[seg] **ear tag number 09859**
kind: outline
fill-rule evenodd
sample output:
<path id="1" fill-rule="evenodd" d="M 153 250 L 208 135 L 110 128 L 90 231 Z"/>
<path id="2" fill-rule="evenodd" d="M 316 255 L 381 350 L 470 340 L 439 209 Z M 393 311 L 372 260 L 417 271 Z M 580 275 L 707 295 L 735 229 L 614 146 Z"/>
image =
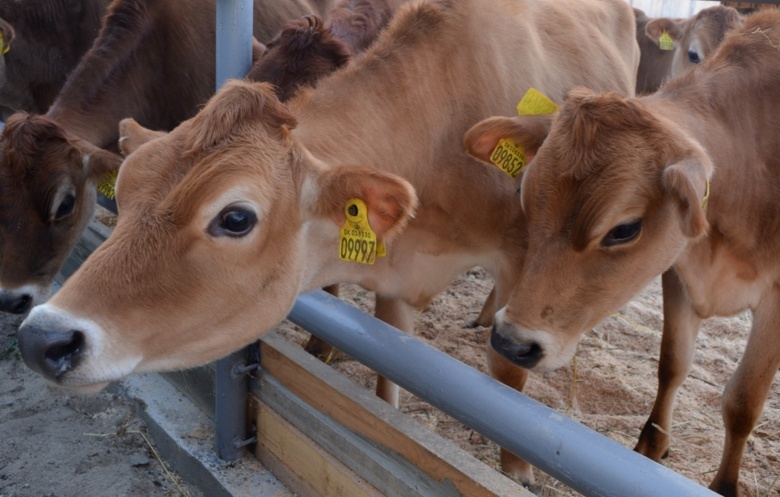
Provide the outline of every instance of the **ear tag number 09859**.
<path id="1" fill-rule="evenodd" d="M 491 154 L 490 161 L 500 169 L 513 178 L 516 178 L 522 170 L 526 163 L 525 149 L 510 138 L 503 138 L 499 142 Z M 519 116 L 530 115 L 545 115 L 557 112 L 557 105 L 543 94 L 534 88 L 529 88 L 517 106 L 517 111 Z"/>
<path id="2" fill-rule="evenodd" d="M 376 233 L 371 228 L 368 221 L 368 211 L 365 202 L 357 197 L 348 201 L 345 207 L 346 220 L 340 231 L 339 260 L 368 264 L 373 264 L 376 257 L 381 257 L 385 255 L 384 242 L 378 242 Z"/>

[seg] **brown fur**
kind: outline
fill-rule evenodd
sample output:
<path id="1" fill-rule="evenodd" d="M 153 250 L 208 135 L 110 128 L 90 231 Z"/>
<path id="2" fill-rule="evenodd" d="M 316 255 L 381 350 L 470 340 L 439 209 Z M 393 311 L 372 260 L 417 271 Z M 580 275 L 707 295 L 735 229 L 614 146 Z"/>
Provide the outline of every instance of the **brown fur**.
<path id="1" fill-rule="evenodd" d="M 3 35 L 5 45 L 11 45 L 10 50 L 0 58 L 0 106 L 3 110 L 3 118 L 7 119 L 13 112 L 22 111 L 42 113 L 46 112 L 60 90 L 68 75 L 91 45 L 98 33 L 102 19 L 110 0 L 82 0 L 75 2 L 59 0 L 34 0 L 21 2 L 9 0 L 3 0 L 0 4 L 0 30 Z"/>
<path id="2" fill-rule="evenodd" d="M 315 16 L 307 16 L 300 19 L 289 21 L 279 34 L 267 44 L 268 52 L 255 64 L 247 75 L 247 80 L 271 82 L 277 89 L 276 93 L 282 102 L 288 101 L 300 86 L 313 86 L 318 79 L 333 72 L 347 63 L 350 57 L 349 49 L 343 42 L 334 36 L 330 29 L 325 27 L 321 19 Z"/>
<path id="3" fill-rule="evenodd" d="M 663 67 L 658 67 L 659 71 L 654 77 L 660 84 L 684 72 L 712 55 L 723 40 L 727 32 L 740 26 L 744 18 L 732 7 L 718 5 L 701 10 L 693 17 L 686 19 L 659 18 L 648 20 L 645 25 L 645 34 L 657 46 L 664 29 L 668 32 L 674 43 L 674 50 L 666 52 L 672 55 L 672 61 L 668 64 L 664 62 Z M 658 55 L 652 56 L 653 50 L 648 46 L 641 54 L 648 54 L 650 59 L 658 59 Z M 689 51 L 696 52 L 700 62 L 689 61 Z M 649 93 L 658 88 L 647 87 L 643 93 Z M 640 72 L 639 77 L 650 78 Z M 660 56 L 665 62 L 669 56 Z M 640 67 L 644 66 L 640 61 Z M 641 41 L 640 47 L 644 46 Z"/>
<path id="4" fill-rule="evenodd" d="M 636 36 L 640 51 L 640 61 L 637 73 L 637 79 L 636 94 L 641 95 L 655 92 L 670 77 L 675 51 L 661 50 L 657 41 L 652 39 L 646 33 L 646 26 L 651 20 L 642 10 L 634 8 L 637 32 Z"/>
<path id="5" fill-rule="evenodd" d="M 780 273 L 776 255 L 780 248 L 780 142 L 780 12 L 766 11 L 748 17 L 742 27 L 726 36 L 719 50 L 697 67 L 670 82 L 653 95 L 632 100 L 613 94 L 593 94 L 581 90 L 573 91 L 523 179 L 522 203 L 529 225 L 529 243 L 524 270 L 496 328 L 504 338 L 519 344 L 533 342 L 545 349 L 537 368 L 557 367 L 573 355 L 579 337 L 637 293 L 656 276 L 663 274 L 665 318 L 657 401 L 635 449 L 657 460 L 668 450 L 674 394 L 686 376 L 693 358 L 695 337 L 701 320 L 713 315 L 730 315 L 747 309 L 753 313 L 753 328 L 744 356 L 723 394 L 723 416 L 727 434 L 721 465 L 710 487 L 724 495 L 736 496 L 740 462 L 747 438 L 757 421 L 780 360 L 776 331 L 780 316 L 777 290 Z M 637 236 L 612 245 L 614 232 L 619 239 L 636 220 L 642 220 Z M 709 184 L 710 196 L 705 206 L 703 200 Z"/>
<path id="6" fill-rule="evenodd" d="M 67 224 L 68 233 L 51 234 L 47 230 L 66 230 L 64 222 L 58 228 L 49 223 L 28 223 L 25 236 L 0 235 L 0 244 L 21 252 L 31 261 L 25 268 L 46 267 L 46 271 L 27 270 L 29 282 L 41 287 L 40 295 L 48 294 L 48 286 L 94 212 L 94 194 L 88 191 L 100 178 L 96 171 L 116 170 L 120 162 L 119 155 L 91 151 L 96 147 L 116 150 L 118 137 L 117 126 L 121 118 L 132 117 L 152 129 L 169 130 L 193 115 L 215 91 L 215 3 L 192 0 L 115 0 L 109 7 L 105 20 L 93 45 L 73 71 L 44 118 L 19 116 L 8 121 L 26 121 L 13 131 L 18 143 L 27 142 L 35 146 L 15 149 L 14 161 L 45 171 L 40 180 L 22 189 L 0 184 L 10 204 L 31 205 L 32 199 L 58 189 L 64 177 L 58 172 L 73 169 L 74 160 L 51 140 L 40 139 L 39 126 L 57 127 L 56 133 L 79 145 L 73 149 L 84 155 L 88 149 L 94 175 L 71 174 L 69 178 L 79 195 L 77 199 L 79 220 Z M 327 12 L 332 4 L 330 0 L 311 2 L 257 0 L 254 12 L 254 35 L 266 41 L 286 20 L 314 10 L 318 13 Z M 15 271 L 13 277 L 5 275 L 5 268 L 0 274 L 0 301 L 6 300 L 4 295 L 25 285 L 23 272 Z M 32 210 L 0 210 L 0 223 L 11 225 L 33 215 Z M 13 166 L 7 154 L 0 157 L 0 170 Z M 44 17 L 51 16 L 55 11 L 40 9 L 38 14 Z M 44 246 L 34 240 L 51 240 Z"/>
<path id="7" fill-rule="evenodd" d="M 464 0 L 456 2 L 424 2 L 403 7 L 365 54 L 287 102 L 298 123 L 287 135 L 278 133 L 269 86 L 238 82 L 222 90 L 202 112 L 207 115 L 243 99 L 250 110 L 259 99 L 265 101 L 261 115 L 242 115 L 240 122 L 218 119 L 220 138 L 230 126 L 229 140 L 206 140 L 214 146 L 201 155 L 186 154 L 198 137 L 211 134 L 212 119 L 200 116 L 181 124 L 169 134 L 146 143 L 129 155 L 118 177 L 118 198 L 122 214 L 112 237 L 94 253 L 50 303 L 34 310 L 27 324 L 32 327 L 43 314 L 60 312 L 89 316 L 91 325 L 83 322 L 86 335 L 100 335 L 116 351 L 122 352 L 110 374 L 128 374 L 133 371 L 175 368 L 206 362 L 249 342 L 283 318 L 298 293 L 338 281 L 353 281 L 377 293 L 377 317 L 411 332 L 414 307 L 423 307 L 460 272 L 480 263 L 496 277 L 496 306 L 506 302 L 506 290 L 520 269 L 514 254 L 524 246 L 525 227 L 516 194 L 517 185 L 506 181 L 498 169 L 480 169 L 460 147 L 463 134 L 474 122 L 494 114 L 513 114 L 518 100 L 531 85 L 558 102 L 578 83 L 632 94 L 638 57 L 632 13 L 625 2 Z M 368 205 L 369 225 L 387 244 L 387 255 L 369 266 L 339 260 L 339 230 L 345 223 L 344 207 L 352 197 L 361 197 Z M 221 227 L 226 213 L 250 212 L 258 219 L 245 234 L 230 237 Z M 87 360 L 59 380 L 73 385 L 110 380 Z M 508 454 L 506 470 L 523 481 L 533 480 L 529 465 Z M 501 368 L 501 379 L 521 389 L 526 375 Z M 96 361 L 111 360 L 109 350 L 92 350 Z M 532 42 L 543 31 L 550 39 L 544 46 Z M 163 305 L 166 312 L 148 312 Z"/>

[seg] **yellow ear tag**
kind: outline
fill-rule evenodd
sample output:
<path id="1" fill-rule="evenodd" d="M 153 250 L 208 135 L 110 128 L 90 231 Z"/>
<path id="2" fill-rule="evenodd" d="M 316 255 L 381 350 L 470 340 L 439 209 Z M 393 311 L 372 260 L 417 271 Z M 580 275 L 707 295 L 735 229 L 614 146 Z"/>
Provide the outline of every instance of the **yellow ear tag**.
<path id="1" fill-rule="evenodd" d="M 11 44 L 7 45 L 4 43 L 4 38 L 2 33 L 0 33 L 0 54 L 5 55 L 10 49 L 10 45 Z"/>
<path id="2" fill-rule="evenodd" d="M 509 138 L 504 138 L 499 141 L 496 147 L 491 154 L 490 161 L 511 177 L 516 178 L 522 170 L 526 163 L 526 158 L 524 148 L 513 140 Z M 530 88 L 522 98 L 517 106 L 517 111 L 519 116 L 530 115 L 545 115 L 555 113 L 558 108 L 556 104 L 543 94 L 534 88 Z"/>
<path id="3" fill-rule="evenodd" d="M 674 49 L 674 44 L 673 40 L 666 30 L 663 30 L 662 34 L 659 39 L 659 46 L 661 50 L 670 51 Z"/>
<path id="4" fill-rule="evenodd" d="M 115 200 L 115 186 L 118 173 L 117 170 L 113 170 L 105 175 L 98 183 L 96 186 L 97 190 L 110 200 Z"/>
<path id="5" fill-rule="evenodd" d="M 701 207 L 706 214 L 708 202 L 710 195 L 710 181 L 708 178 L 706 181 L 706 189 L 705 194 L 701 201 Z"/>
<path id="6" fill-rule="evenodd" d="M 348 201 L 345 207 L 346 220 L 340 231 L 339 260 L 368 264 L 373 264 L 376 257 L 384 256 L 386 251 L 383 242 L 378 242 L 376 233 L 371 228 L 368 221 L 368 210 L 364 201 L 358 198 L 353 198 Z"/>

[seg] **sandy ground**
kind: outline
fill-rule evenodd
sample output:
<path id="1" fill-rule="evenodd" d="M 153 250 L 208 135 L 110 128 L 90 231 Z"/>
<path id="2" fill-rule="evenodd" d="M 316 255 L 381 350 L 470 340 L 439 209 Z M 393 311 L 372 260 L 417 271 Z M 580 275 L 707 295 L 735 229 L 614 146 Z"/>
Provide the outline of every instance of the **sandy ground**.
<path id="1" fill-rule="evenodd" d="M 576 363 L 544 375 L 532 375 L 526 390 L 528 395 L 627 447 L 633 447 L 654 401 L 662 321 L 660 280 L 649 287 L 635 299 L 585 336 L 579 347 Z M 671 455 L 662 464 L 706 486 L 714 476 L 720 460 L 724 437 L 720 408 L 721 390 L 740 359 L 750 326 L 749 315 L 742 315 L 727 319 L 712 319 L 705 321 L 699 334 L 693 371 L 678 393 L 673 423 Z M 416 333 L 417 337 L 479 370 L 487 372 L 484 351 L 489 329 L 465 326 L 475 318 L 492 284 L 482 271 L 474 270 L 461 277 L 452 287 L 435 299 L 430 307 L 418 315 Z M 780 389 L 776 381 L 761 418 L 748 444 L 741 469 L 741 492 L 743 497 L 761 497 L 780 493 L 776 480 L 780 472 Z M 498 469 L 496 445 L 405 391 L 401 393 L 401 409 L 429 428 L 454 441 L 481 460 Z M 341 354 L 332 365 L 372 390 L 375 380 L 372 371 Z M 580 495 L 537 470 L 534 491 L 543 496 Z M 356 287 L 342 287 L 342 297 L 369 312 L 373 309 L 373 295 Z M 302 344 L 308 335 L 287 324 L 281 328 L 291 340 Z"/>
<path id="2" fill-rule="evenodd" d="M 88 396 L 72 396 L 46 385 L 44 381 L 25 366 L 19 357 L 15 334 L 22 317 L 0 313 L 0 497 L 200 497 L 200 493 L 186 484 L 174 473 L 167 473 L 156 458 L 143 422 L 136 417 L 133 407 L 122 396 L 109 392 Z"/>

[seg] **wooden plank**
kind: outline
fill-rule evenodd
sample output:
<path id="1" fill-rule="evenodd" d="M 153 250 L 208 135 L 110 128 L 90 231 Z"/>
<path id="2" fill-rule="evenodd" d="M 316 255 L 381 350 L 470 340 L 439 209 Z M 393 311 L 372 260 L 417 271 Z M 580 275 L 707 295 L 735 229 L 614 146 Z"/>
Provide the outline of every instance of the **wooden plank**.
<path id="1" fill-rule="evenodd" d="M 262 402 L 256 404 L 258 436 L 256 454 L 259 460 L 267 467 L 289 488 L 302 497 L 379 497 L 383 495 L 372 487 L 356 474 L 325 451 Z"/>
<path id="2" fill-rule="evenodd" d="M 457 494 L 468 496 L 503 496 L 510 495 L 528 497 L 533 495 L 528 490 L 479 461 L 452 443 L 431 432 L 411 419 L 377 398 L 371 393 L 284 339 L 274 332 L 263 337 L 261 346 L 262 368 L 302 400 L 347 428 L 388 451 L 399 455 L 438 482 L 449 482 Z"/>

